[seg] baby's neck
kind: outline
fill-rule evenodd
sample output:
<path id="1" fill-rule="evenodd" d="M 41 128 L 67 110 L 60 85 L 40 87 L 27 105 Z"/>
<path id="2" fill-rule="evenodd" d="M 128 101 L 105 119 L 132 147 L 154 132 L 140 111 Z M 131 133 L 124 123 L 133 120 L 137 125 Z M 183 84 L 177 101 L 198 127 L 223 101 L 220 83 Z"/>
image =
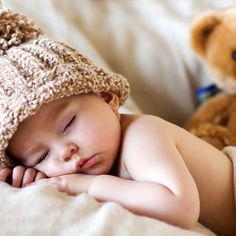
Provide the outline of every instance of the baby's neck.
<path id="1" fill-rule="evenodd" d="M 118 153 L 115 161 L 112 168 L 109 173 L 111 175 L 116 176 L 127 179 L 131 179 L 130 175 L 126 167 L 124 160 L 123 150 L 125 139 L 125 135 L 126 131 L 129 126 L 139 115 L 121 114 L 120 117 L 121 132 L 120 145 Z"/>

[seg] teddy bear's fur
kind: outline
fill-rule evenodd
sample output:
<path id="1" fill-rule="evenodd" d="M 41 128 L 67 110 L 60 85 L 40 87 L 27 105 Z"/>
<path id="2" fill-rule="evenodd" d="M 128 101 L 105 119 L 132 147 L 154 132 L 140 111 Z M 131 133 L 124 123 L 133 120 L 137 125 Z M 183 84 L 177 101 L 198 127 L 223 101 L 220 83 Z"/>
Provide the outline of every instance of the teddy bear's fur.
<path id="1" fill-rule="evenodd" d="M 185 128 L 195 135 L 210 143 L 219 149 L 229 145 L 236 145 L 236 8 L 230 8 L 232 9 L 220 10 L 212 10 L 205 13 L 198 18 L 192 25 L 191 38 L 192 47 L 197 54 L 204 60 L 212 78 L 214 83 L 224 91 L 207 101 L 201 105 L 186 124 Z"/>

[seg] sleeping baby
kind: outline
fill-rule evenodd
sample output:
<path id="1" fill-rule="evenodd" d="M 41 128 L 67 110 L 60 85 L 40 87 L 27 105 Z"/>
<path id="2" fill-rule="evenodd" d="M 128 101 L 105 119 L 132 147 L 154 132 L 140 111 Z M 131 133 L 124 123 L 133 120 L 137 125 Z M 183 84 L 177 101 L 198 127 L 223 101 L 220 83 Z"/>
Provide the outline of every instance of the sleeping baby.
<path id="1" fill-rule="evenodd" d="M 120 75 L 106 71 L 98 67 L 77 51 L 62 43 L 43 38 L 38 38 L 41 31 L 33 26 L 32 22 L 23 16 L 8 10 L 2 10 L 0 17 L 0 32 L 7 32 L 1 36 L 0 77 L 0 181 L 6 181 L 10 180 L 13 187 L 23 187 L 33 184 L 47 184 L 71 195 L 77 195 L 81 193 L 88 193 L 100 202 L 113 201 L 136 214 L 154 218 L 183 228 L 190 229 L 199 221 L 213 231 L 220 235 L 236 235 L 235 180 L 234 166 L 235 160 L 207 143 L 192 135 L 183 129 L 160 118 L 151 115 L 119 114 L 119 108 L 125 101 L 129 94 L 129 85 L 126 79 Z"/>

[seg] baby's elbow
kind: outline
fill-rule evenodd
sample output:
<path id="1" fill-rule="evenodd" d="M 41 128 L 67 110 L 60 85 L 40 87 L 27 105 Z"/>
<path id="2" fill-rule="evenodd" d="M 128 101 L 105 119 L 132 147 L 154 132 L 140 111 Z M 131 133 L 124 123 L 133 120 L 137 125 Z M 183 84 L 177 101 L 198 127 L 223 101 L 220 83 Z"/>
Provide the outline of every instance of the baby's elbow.
<path id="1" fill-rule="evenodd" d="M 185 229 L 192 229 L 196 224 L 199 218 L 200 210 L 200 202 L 196 200 L 195 201 L 192 199 L 186 200 L 188 199 L 182 199 L 179 201 L 181 201 L 179 205 L 180 209 L 179 208 L 180 214 L 181 215 L 177 218 L 179 219 L 178 226 Z"/>
<path id="2" fill-rule="evenodd" d="M 196 224 L 198 220 L 198 216 L 196 213 L 195 215 L 189 214 L 189 213 L 188 211 L 185 215 L 185 217 L 181 219 L 180 217 L 179 219 L 179 223 L 177 225 L 178 227 L 189 230 L 190 229 L 192 229 Z"/>

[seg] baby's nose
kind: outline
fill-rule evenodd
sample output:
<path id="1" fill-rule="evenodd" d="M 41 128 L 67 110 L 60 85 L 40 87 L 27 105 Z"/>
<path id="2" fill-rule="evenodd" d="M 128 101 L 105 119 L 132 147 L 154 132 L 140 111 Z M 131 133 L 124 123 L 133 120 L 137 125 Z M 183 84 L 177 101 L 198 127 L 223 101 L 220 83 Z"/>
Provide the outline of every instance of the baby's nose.
<path id="1" fill-rule="evenodd" d="M 67 161 L 71 159 L 72 155 L 76 153 L 78 151 L 78 147 L 77 146 L 73 144 L 70 144 L 66 146 L 63 153 L 62 154 L 62 159 L 63 161 Z"/>

